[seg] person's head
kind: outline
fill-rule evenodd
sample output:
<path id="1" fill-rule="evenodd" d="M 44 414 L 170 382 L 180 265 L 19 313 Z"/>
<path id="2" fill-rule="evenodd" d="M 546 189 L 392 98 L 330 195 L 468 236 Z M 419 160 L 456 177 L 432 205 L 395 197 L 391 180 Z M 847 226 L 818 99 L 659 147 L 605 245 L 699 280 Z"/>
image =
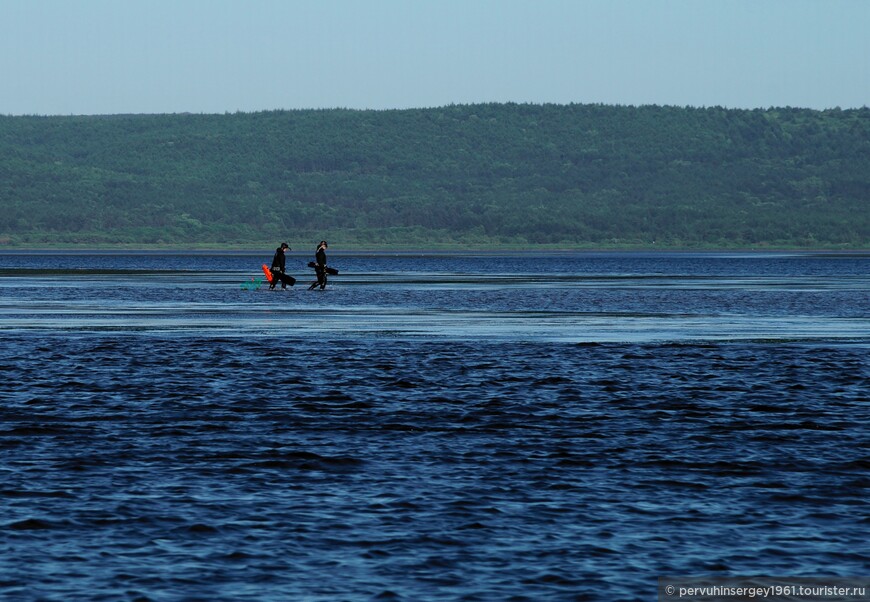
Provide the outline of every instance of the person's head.
<path id="1" fill-rule="evenodd" d="M 280 247 L 282 251 L 290 250 L 288 243 L 284 242 L 282 242 Z"/>
<path id="2" fill-rule="evenodd" d="M 318 248 L 327 248 L 328 246 L 327 241 L 323 240 L 319 242 Z"/>

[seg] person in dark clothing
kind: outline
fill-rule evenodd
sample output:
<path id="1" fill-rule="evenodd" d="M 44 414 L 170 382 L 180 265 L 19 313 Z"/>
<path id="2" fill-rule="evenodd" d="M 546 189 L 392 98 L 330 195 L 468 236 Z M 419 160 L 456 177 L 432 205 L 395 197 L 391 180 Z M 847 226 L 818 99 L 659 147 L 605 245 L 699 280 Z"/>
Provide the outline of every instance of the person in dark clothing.
<path id="1" fill-rule="evenodd" d="M 325 289 L 327 282 L 326 264 L 327 266 L 326 251 L 328 245 L 326 241 L 321 241 L 317 248 L 315 256 L 315 268 L 317 279 L 314 283 L 312 283 L 308 290 L 312 290 L 319 286 L 321 291 Z"/>
<path id="2" fill-rule="evenodd" d="M 293 286 L 295 283 L 295 279 L 285 274 L 285 263 L 286 259 L 285 252 L 291 249 L 285 241 L 276 251 L 272 261 L 270 270 L 272 274 L 273 278 L 269 288 L 274 289 L 277 283 L 280 281 L 282 289 L 286 289 L 287 285 Z"/>

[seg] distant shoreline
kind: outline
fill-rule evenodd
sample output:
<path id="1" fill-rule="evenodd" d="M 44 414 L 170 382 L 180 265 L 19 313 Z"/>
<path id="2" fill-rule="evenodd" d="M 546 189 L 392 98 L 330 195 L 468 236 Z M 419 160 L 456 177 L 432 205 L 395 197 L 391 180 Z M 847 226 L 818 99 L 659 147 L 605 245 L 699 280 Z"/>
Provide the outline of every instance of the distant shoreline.
<path id="1" fill-rule="evenodd" d="M 0 119 L 0 168 L 4 184 L 0 215 L 0 248 L 120 248 L 273 249 L 282 241 L 312 248 L 324 237 L 340 249 L 554 249 L 589 250 L 850 249 L 870 247 L 866 200 L 870 185 L 870 109 L 817 111 L 797 109 L 731 110 L 722 108 L 612 107 L 591 104 L 562 106 L 491 103 L 435 109 L 380 112 L 334 110 L 215 115 L 122 116 L 117 118 L 57 117 Z"/>
<path id="2" fill-rule="evenodd" d="M 430 246 L 424 247 L 402 246 L 372 246 L 352 245 L 342 246 L 338 243 L 334 243 L 331 255 L 457 255 L 476 254 L 493 255 L 600 254 L 640 253 L 649 254 L 720 254 L 724 253 L 767 254 L 780 254 L 870 256 L 870 248 L 792 247 L 674 247 L 638 246 L 606 247 L 582 246 L 570 247 L 554 245 L 512 246 L 508 245 L 486 246 Z M 133 254 L 187 254 L 256 255 L 269 254 L 278 243 L 259 245 L 220 246 L 131 245 L 95 246 L 91 245 L 47 246 L 0 246 L 0 255 L 24 255 L 41 253 L 54 254 L 104 254 L 108 255 Z M 314 252 L 306 247 L 297 246 L 289 254 L 294 255 L 308 255 Z"/>

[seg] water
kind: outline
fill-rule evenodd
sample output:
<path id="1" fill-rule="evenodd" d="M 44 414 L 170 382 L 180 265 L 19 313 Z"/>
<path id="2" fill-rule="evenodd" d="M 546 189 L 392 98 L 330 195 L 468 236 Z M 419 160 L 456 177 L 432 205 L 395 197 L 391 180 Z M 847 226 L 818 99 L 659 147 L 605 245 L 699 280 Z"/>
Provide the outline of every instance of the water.
<path id="1" fill-rule="evenodd" d="M 870 340 L 870 257 L 864 255 L 722 254 L 329 255 L 341 272 L 324 292 L 306 292 L 308 256 L 290 255 L 287 267 L 301 282 L 289 291 L 251 290 L 269 254 L 7 254 L 0 256 L 0 534 L 0 600 L 655 600 L 658 575 L 866 575 L 868 571 L 868 344 Z"/>

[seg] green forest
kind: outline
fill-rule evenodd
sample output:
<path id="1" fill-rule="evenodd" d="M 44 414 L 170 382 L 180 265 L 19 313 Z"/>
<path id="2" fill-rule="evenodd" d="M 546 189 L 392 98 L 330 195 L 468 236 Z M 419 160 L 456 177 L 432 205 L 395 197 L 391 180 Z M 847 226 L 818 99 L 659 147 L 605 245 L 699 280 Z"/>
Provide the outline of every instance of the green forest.
<path id="1" fill-rule="evenodd" d="M 258 248 L 285 240 L 301 247 L 326 237 L 334 248 L 517 248 L 541 246 L 572 248 L 780 248 L 867 249 L 870 242 L 870 109 L 738 109 L 647 106 L 483 104 L 407 110 L 298 110 L 216 115 L 190 114 L 87 116 L 0 116 L 0 247 L 84 246 Z"/>

